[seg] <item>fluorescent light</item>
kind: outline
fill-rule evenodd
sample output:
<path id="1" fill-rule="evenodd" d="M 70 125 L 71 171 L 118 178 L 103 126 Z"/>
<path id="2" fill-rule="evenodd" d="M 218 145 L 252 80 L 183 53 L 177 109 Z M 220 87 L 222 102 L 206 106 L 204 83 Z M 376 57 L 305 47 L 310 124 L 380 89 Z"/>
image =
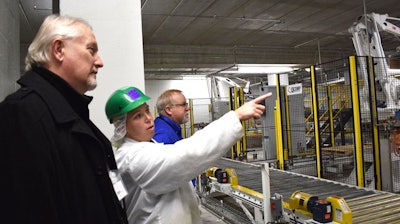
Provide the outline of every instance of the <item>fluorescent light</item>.
<path id="1" fill-rule="evenodd" d="M 343 77 L 339 77 L 341 78 L 337 78 L 337 79 L 326 82 L 325 84 L 330 85 L 328 84 L 333 84 L 345 82 L 345 78 Z"/>
<path id="2" fill-rule="evenodd" d="M 292 64 L 240 64 L 236 66 L 235 66 L 233 70 L 228 69 L 219 73 L 226 74 L 235 74 L 239 73 L 256 74 L 269 74 L 284 73 L 293 71 L 296 65 Z"/>
<path id="3" fill-rule="evenodd" d="M 293 70 L 292 68 L 284 66 L 280 66 L 274 67 L 270 66 L 272 67 L 239 67 L 237 72 L 240 73 L 276 73 L 289 72 Z"/>
<path id="4" fill-rule="evenodd" d="M 206 79 L 205 75 L 186 75 L 181 78 L 184 80 L 202 80 Z"/>
<path id="5" fill-rule="evenodd" d="M 388 72 L 392 74 L 395 73 L 400 73 L 400 69 L 388 69 Z"/>
<path id="6" fill-rule="evenodd" d="M 309 67 L 305 68 L 306 73 L 307 72 L 310 72 L 311 71 Z M 320 69 L 322 68 L 318 67 L 313 68 L 317 71 L 322 70 Z"/>

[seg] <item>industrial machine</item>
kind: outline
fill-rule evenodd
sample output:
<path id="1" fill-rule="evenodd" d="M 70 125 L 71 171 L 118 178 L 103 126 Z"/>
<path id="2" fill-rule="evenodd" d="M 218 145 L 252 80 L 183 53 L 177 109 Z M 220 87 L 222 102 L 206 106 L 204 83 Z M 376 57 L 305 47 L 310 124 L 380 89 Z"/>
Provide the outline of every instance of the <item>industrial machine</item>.
<path id="1" fill-rule="evenodd" d="M 289 219 L 284 217 L 282 196 L 275 194 L 267 199 L 260 193 L 238 184 L 238 177 L 234 168 L 227 168 L 223 169 L 216 167 L 211 167 L 201 175 L 201 181 L 202 189 L 201 194 L 206 197 L 214 193 L 221 193 L 230 197 L 237 207 L 241 208 L 250 223 L 264 223 L 268 222 L 273 223 L 284 223 Z M 231 218 L 231 222 L 233 222 L 235 218 Z M 268 204 L 268 206 L 264 205 Z"/>
<path id="2" fill-rule="evenodd" d="M 221 216 L 229 223 L 345 223 L 400 223 L 400 195 L 392 193 L 374 190 L 368 187 L 362 188 L 334 181 L 322 179 L 307 175 L 272 168 L 268 168 L 268 164 L 255 161 L 251 163 L 224 158 L 204 173 L 200 182 L 200 193 L 203 204 Z M 396 73 L 391 71 L 382 46 L 380 32 L 386 32 L 400 37 L 400 28 L 387 21 L 400 19 L 374 13 L 361 16 L 348 30 L 353 36 L 353 42 L 358 56 L 372 56 L 374 60 L 375 80 L 371 80 L 367 67 L 367 60 L 358 60 L 357 68 L 362 67 L 357 73 L 359 80 L 361 111 L 365 112 L 370 110 L 369 88 L 368 83 L 375 82 L 379 110 L 379 124 L 388 119 L 393 143 L 393 154 L 398 156 L 400 152 L 400 92 L 400 82 Z M 354 161 L 354 156 L 345 150 L 343 156 L 329 157 L 328 166 L 324 167 L 324 172 L 337 173 L 341 181 L 346 178 L 356 176 L 355 169 L 350 166 Z M 315 159 L 302 157 L 300 165 L 308 172 L 314 171 L 313 166 Z M 367 166 L 371 161 L 365 160 L 365 169 L 372 172 L 374 164 Z M 228 83 L 232 80 L 220 79 L 219 83 Z M 215 86 L 224 93 L 225 86 Z M 369 154 L 371 150 L 365 146 L 365 152 Z M 368 125 L 371 120 L 362 119 Z M 224 108 L 228 105 L 221 106 L 213 108 Z M 367 182 L 371 187 L 375 184 Z M 297 100 L 302 104 L 302 100 Z"/>
<path id="3" fill-rule="evenodd" d="M 399 171 L 395 168 L 399 164 L 398 160 L 400 149 L 400 140 L 399 136 L 400 130 L 400 59 L 399 55 L 400 51 L 400 47 L 396 47 L 396 52 L 392 49 L 384 51 L 380 34 L 388 36 L 393 36 L 399 40 L 400 34 L 400 28 L 396 25 L 400 19 L 384 14 L 370 13 L 359 17 L 355 23 L 349 28 L 357 56 L 372 56 L 371 62 L 366 58 L 358 58 L 357 63 L 357 68 L 360 103 L 360 107 L 362 123 L 366 125 L 372 124 L 375 117 L 374 113 L 369 113 L 371 106 L 370 91 L 371 83 L 375 82 L 375 92 L 371 92 L 372 96 L 376 99 L 377 112 L 376 116 L 378 121 L 376 124 L 380 131 L 379 138 L 381 161 L 381 170 L 385 170 L 386 175 L 382 175 L 382 186 L 386 186 L 384 190 L 394 191 L 398 191 L 398 182 L 397 175 L 391 175 Z M 374 173 L 375 163 L 367 169 L 366 173 Z M 374 81 L 371 77 L 371 69 L 373 65 Z M 389 59 L 386 54 L 390 55 Z M 368 159 L 368 156 L 363 157 Z"/>
<path id="4" fill-rule="evenodd" d="M 376 61 L 375 71 L 376 75 L 375 81 L 378 90 L 384 91 L 384 98 L 378 102 L 378 106 L 382 108 L 395 109 L 400 108 L 400 80 L 395 77 L 395 73 L 391 71 L 385 57 L 385 53 L 382 45 L 380 33 L 382 31 L 387 32 L 396 36 L 400 36 L 400 28 L 388 21 L 393 20 L 400 21 L 400 19 L 388 16 L 387 14 L 381 14 L 371 13 L 359 17 L 355 23 L 349 28 L 349 32 L 353 35 L 353 42 L 357 56 L 370 56 L 383 59 Z M 361 99 L 363 109 L 369 110 L 368 99 Z M 362 75 L 364 80 L 369 81 L 368 74 L 365 70 Z M 363 91 L 367 92 L 368 86 L 365 81 L 362 89 Z M 361 94 L 361 97 L 369 95 L 367 94 Z M 363 67 L 365 68 L 365 63 Z"/>
<path id="5" fill-rule="evenodd" d="M 320 199 L 316 196 L 300 191 L 295 191 L 289 199 L 289 207 L 291 210 L 299 212 L 309 217 L 312 217 L 314 221 L 321 223 L 329 223 L 333 222 L 340 223 L 352 223 L 352 215 L 351 211 L 344 198 L 336 196 L 330 196 L 326 199 Z"/>
<path id="6" fill-rule="evenodd" d="M 201 175 L 202 195 L 206 197 L 215 192 L 223 194 L 230 197 L 242 210 L 250 221 L 250 223 L 340 223 L 344 223 L 348 224 L 352 223 L 352 213 L 344 198 L 337 196 L 330 196 L 326 199 L 320 199 L 316 196 L 300 191 L 295 191 L 290 197 L 288 202 L 283 202 L 283 196 L 277 193 L 271 194 L 272 196 L 266 199 L 263 194 L 249 188 L 240 185 L 236 171 L 232 168 L 227 168 L 223 169 L 216 167 L 211 167 Z M 263 181 L 264 189 L 269 189 L 264 185 L 269 183 L 269 181 Z M 225 204 L 230 202 L 225 199 Z"/>
<path id="7" fill-rule="evenodd" d="M 241 78 L 228 75 L 224 75 L 226 76 L 211 76 L 210 84 L 212 85 L 211 87 L 211 91 L 213 98 L 228 98 L 229 96 L 228 89 L 231 87 L 243 88 L 244 92 L 248 94 L 250 87 L 250 82 Z"/>
<path id="8" fill-rule="evenodd" d="M 203 206 L 211 211 L 227 223 L 241 224 L 290 223 L 300 224 L 319 223 L 343 223 L 347 224 L 354 223 L 382 224 L 393 223 L 400 223 L 400 195 L 392 193 L 367 189 L 332 181 L 286 171 L 274 169 L 263 163 L 256 164 L 237 161 L 225 158 L 221 158 L 216 164 L 202 175 L 202 179 L 200 196 Z"/>
<path id="9" fill-rule="evenodd" d="M 330 203 L 325 200 L 320 200 L 317 196 L 313 196 L 309 194 L 299 191 L 295 191 L 289 199 L 289 207 L 293 210 L 299 210 L 310 216 L 315 220 L 319 222 L 324 223 L 331 222 L 332 220 L 332 207 L 331 203 Z"/>

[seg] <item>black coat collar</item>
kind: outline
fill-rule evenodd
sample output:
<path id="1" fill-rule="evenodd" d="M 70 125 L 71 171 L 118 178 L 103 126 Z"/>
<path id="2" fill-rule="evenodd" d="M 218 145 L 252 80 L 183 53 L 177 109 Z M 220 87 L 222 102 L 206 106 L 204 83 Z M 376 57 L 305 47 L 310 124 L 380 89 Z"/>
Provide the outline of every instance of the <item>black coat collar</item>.
<path id="1" fill-rule="evenodd" d="M 66 123 L 75 120 L 77 113 L 84 121 L 89 122 L 89 113 L 88 106 L 92 99 L 90 96 L 82 95 L 76 91 L 65 81 L 50 71 L 43 68 L 34 67 L 32 71 L 26 72 L 22 78 L 17 81 L 23 89 L 25 87 L 30 88 L 40 95 L 47 104 L 56 122 L 61 123 Z"/>

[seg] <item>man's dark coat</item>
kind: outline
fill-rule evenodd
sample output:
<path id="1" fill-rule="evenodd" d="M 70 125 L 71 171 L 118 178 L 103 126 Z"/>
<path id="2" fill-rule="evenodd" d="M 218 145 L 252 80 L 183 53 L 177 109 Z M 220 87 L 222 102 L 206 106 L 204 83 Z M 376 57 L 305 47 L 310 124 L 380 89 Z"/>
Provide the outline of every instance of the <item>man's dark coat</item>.
<path id="1" fill-rule="evenodd" d="M 0 196 L 1 205 L 0 215 L 2 223 L 43 223 L 87 224 L 126 223 L 126 216 L 121 207 L 114 191 L 108 173 L 108 169 L 116 169 L 115 161 L 110 143 L 89 119 L 88 105 L 92 98 L 77 93 L 64 81 L 47 70 L 35 67 L 32 71 L 28 72 L 17 82 L 22 86 L 19 90 L 7 97 L 0 105 L 0 167 L 2 172 L 1 179 Z M 74 102 L 69 96 L 76 98 L 81 102 Z M 77 110 L 74 106 L 82 107 Z"/>

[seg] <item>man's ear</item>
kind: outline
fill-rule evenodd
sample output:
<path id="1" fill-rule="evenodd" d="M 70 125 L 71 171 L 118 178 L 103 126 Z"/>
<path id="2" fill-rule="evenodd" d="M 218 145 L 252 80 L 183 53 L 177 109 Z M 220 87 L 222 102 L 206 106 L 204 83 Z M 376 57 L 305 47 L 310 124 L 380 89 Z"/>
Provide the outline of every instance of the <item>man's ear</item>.
<path id="1" fill-rule="evenodd" d="M 171 107 L 167 106 L 164 108 L 164 111 L 167 116 L 171 116 L 172 112 L 171 111 Z"/>
<path id="2" fill-rule="evenodd" d="M 64 57 L 64 44 L 63 40 L 59 39 L 54 39 L 51 46 L 52 55 L 53 54 L 55 59 L 58 61 L 63 61 Z"/>

